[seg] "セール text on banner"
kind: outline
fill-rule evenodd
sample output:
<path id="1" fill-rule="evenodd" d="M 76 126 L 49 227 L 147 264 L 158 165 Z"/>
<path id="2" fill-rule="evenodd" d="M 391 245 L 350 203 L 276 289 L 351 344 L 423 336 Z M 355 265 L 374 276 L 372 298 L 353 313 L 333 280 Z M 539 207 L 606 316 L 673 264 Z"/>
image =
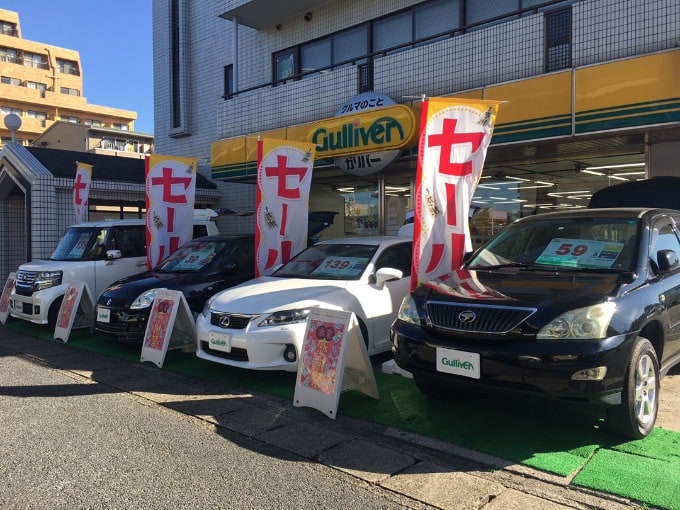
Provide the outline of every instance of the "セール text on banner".
<path id="1" fill-rule="evenodd" d="M 453 98 L 430 98 L 424 100 L 422 105 L 415 195 L 414 220 L 413 270 L 411 280 L 411 289 L 422 283 L 435 282 L 459 268 L 464 254 L 472 249 L 468 220 L 471 200 L 481 176 L 487 149 L 490 143 L 500 101 L 472 100 Z"/>
<path id="2" fill-rule="evenodd" d="M 146 220 L 147 256 L 148 267 L 152 268 L 182 245 L 192 239 L 196 180 L 197 159 L 154 154 L 146 157 L 146 203 L 147 209 Z"/>
<path id="3" fill-rule="evenodd" d="M 270 139 L 258 140 L 258 168 L 257 172 L 255 245 L 256 249 L 255 275 L 260 276 L 269 274 L 279 265 L 286 262 L 307 246 L 309 198 L 315 150 L 313 144 Z"/>

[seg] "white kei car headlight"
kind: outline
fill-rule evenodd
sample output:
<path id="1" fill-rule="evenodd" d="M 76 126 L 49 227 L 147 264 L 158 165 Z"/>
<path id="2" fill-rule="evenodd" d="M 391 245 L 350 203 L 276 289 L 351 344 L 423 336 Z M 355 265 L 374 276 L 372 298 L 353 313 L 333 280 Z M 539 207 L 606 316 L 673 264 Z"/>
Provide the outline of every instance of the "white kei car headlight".
<path id="1" fill-rule="evenodd" d="M 402 321 L 419 325 L 421 324 L 421 318 L 415 301 L 411 295 L 407 294 L 402 301 L 400 308 L 398 312 L 397 319 Z"/>
<path id="2" fill-rule="evenodd" d="M 302 322 L 306 321 L 308 316 L 311 311 L 311 308 L 306 308 L 304 309 L 298 309 L 277 311 L 267 315 L 262 321 L 258 323 L 258 327 L 269 327 Z"/>
<path id="3" fill-rule="evenodd" d="M 131 310 L 143 309 L 151 307 L 156 297 L 158 291 L 163 290 L 167 290 L 164 288 L 154 288 L 146 291 L 139 295 L 132 303 L 130 307 Z"/>
<path id="4" fill-rule="evenodd" d="M 606 338 L 608 328 L 616 308 L 615 304 L 610 302 L 600 304 L 565 312 L 542 328 L 537 335 L 537 339 L 542 340 L 577 339 L 602 339 Z"/>

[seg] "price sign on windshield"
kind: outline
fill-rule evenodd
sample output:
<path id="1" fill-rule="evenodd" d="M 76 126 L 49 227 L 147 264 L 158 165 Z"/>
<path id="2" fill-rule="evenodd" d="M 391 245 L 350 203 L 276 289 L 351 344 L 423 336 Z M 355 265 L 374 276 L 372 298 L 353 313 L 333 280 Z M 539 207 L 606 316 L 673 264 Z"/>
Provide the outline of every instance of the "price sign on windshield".
<path id="1" fill-rule="evenodd" d="M 326 257 L 312 273 L 314 275 L 318 276 L 320 275 L 353 277 L 358 276 L 364 269 L 368 261 L 366 258 L 352 257 Z"/>
<path id="2" fill-rule="evenodd" d="M 606 242 L 602 241 L 560 238 L 555 238 L 550 242 L 542 253 L 536 260 L 537 263 L 569 267 L 606 268 L 610 268 L 623 248 L 623 243 Z"/>

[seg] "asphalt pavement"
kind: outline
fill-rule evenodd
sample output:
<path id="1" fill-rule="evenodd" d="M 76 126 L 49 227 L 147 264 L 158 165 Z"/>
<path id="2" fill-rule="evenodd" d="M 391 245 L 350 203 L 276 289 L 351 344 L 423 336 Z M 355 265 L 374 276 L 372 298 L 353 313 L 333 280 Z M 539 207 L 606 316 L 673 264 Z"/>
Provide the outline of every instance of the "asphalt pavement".
<path id="1" fill-rule="evenodd" d="M 541 472 L 447 443 L 340 415 L 334 420 L 313 409 L 294 407 L 291 402 L 173 373 L 148 364 L 132 363 L 75 348 L 61 342 L 40 340 L 0 325 L 0 472 L 3 488 L 0 492 L 0 508 L 32 508 L 393 508 L 477 510 L 636 509 L 644 508 L 624 498 L 571 486 L 570 479 Z"/>

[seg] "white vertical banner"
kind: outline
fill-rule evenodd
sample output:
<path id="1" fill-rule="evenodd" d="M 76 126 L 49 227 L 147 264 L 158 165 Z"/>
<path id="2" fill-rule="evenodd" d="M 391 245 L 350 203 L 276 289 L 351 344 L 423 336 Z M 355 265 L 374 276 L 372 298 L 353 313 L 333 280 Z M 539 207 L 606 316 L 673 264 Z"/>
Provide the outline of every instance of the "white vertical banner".
<path id="1" fill-rule="evenodd" d="M 155 154 L 146 157 L 146 200 L 147 210 L 146 217 L 147 257 L 148 267 L 152 268 L 182 245 L 193 238 L 193 224 L 197 162 L 196 158 L 187 158 L 159 155 Z"/>
<path id="2" fill-rule="evenodd" d="M 421 283 L 434 282 L 446 277 L 460 266 L 464 253 L 472 249 L 468 221 L 470 204 L 482 172 L 487 149 L 490 143 L 500 101 L 472 100 L 453 98 L 430 98 L 423 102 L 422 107 L 415 198 L 414 243 L 412 288 Z"/>
<path id="3" fill-rule="evenodd" d="M 76 174 L 74 183 L 73 198 L 75 217 L 75 223 L 79 224 L 88 220 L 88 208 L 89 192 L 91 181 L 93 165 L 85 164 L 86 163 L 76 162 Z"/>
<path id="4" fill-rule="evenodd" d="M 270 274 L 276 266 L 287 261 L 307 246 L 309 197 L 314 157 L 314 145 L 284 140 L 258 140 L 258 161 L 256 201 L 256 276 Z"/>

